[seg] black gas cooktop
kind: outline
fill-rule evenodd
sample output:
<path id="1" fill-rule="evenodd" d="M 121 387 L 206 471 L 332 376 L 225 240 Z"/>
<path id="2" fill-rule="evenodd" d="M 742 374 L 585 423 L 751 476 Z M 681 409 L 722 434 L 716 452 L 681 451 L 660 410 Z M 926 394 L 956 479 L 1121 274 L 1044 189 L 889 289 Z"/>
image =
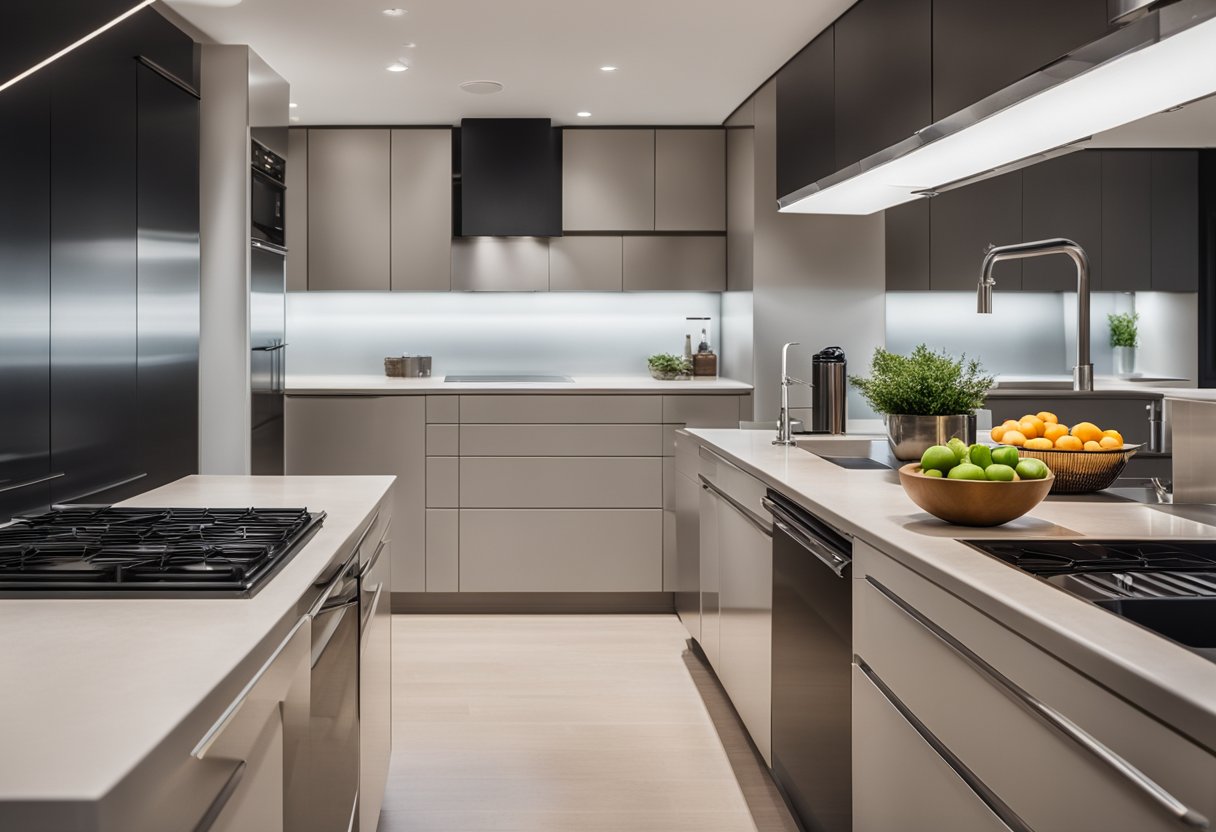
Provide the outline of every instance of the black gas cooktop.
<path id="1" fill-rule="evenodd" d="M 237 509 L 63 507 L 45 514 L 23 518 L 0 529 L 0 597 L 54 596 L 205 597 L 251 597 L 289 560 L 320 525 L 325 515 L 302 508 Z"/>
<path id="2" fill-rule="evenodd" d="M 1130 541 L 1096 540 L 981 540 L 965 541 L 969 545 L 1030 573 L 1042 576 L 1112 571 L 1137 572 L 1177 572 L 1216 571 L 1216 538 L 1205 540 Z"/>

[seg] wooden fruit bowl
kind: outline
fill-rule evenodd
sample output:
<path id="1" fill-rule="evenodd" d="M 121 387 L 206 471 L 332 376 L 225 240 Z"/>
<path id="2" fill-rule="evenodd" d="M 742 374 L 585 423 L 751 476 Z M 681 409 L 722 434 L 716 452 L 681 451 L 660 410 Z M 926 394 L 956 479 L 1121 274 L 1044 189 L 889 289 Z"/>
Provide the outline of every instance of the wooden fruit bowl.
<path id="1" fill-rule="evenodd" d="M 925 511 L 949 523 L 965 526 L 987 527 L 1000 525 L 1021 517 L 1040 503 L 1050 493 L 1054 479 L 1054 473 L 1041 480 L 1018 479 L 1010 482 L 966 480 L 957 480 L 924 476 L 919 463 L 910 463 L 899 468 L 900 481 L 909 498 Z"/>

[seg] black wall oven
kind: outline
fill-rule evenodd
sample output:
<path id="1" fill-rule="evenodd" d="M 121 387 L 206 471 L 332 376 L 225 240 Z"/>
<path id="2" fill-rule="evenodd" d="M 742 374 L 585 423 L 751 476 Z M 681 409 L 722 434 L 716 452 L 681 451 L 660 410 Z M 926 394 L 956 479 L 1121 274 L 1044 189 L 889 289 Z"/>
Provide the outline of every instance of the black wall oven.
<path id="1" fill-rule="evenodd" d="M 284 224 L 285 208 L 285 160 L 254 139 L 251 150 L 251 216 L 252 236 L 282 247 L 285 242 Z"/>

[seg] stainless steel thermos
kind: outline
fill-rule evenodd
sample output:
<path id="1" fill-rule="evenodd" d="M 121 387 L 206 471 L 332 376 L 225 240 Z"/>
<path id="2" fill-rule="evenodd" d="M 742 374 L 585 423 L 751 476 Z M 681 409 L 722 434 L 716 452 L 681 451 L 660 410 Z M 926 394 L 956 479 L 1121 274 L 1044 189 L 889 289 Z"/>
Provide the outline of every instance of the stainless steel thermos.
<path id="1" fill-rule="evenodd" d="M 838 345 L 825 348 L 813 356 L 811 380 L 813 386 L 812 395 L 811 432 L 838 435 L 846 433 L 847 407 L 847 363 L 844 352 Z"/>

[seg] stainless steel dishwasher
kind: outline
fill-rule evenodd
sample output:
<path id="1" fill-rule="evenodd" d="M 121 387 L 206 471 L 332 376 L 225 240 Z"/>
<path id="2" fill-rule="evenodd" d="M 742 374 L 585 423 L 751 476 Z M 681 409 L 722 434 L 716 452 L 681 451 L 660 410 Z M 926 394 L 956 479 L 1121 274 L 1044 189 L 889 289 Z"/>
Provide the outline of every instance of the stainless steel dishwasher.
<path id="1" fill-rule="evenodd" d="M 773 517 L 772 668 L 772 770 L 785 798 L 807 832 L 849 832 L 852 828 L 851 789 L 851 665 L 852 659 L 851 590 L 852 539 L 771 489 L 763 503 Z"/>

